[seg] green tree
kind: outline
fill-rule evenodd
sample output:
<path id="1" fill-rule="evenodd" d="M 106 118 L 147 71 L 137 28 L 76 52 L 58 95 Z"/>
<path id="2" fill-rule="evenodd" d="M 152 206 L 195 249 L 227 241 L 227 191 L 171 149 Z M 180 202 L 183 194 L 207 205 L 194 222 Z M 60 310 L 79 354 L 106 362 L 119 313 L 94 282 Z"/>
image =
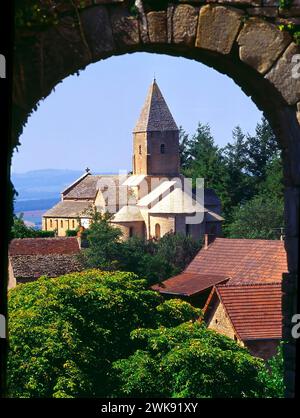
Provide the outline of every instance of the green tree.
<path id="1" fill-rule="evenodd" d="M 125 358 L 134 353 L 136 345 L 130 338 L 130 333 L 135 329 L 177 325 L 184 321 L 194 320 L 199 317 L 201 311 L 182 301 L 163 302 L 163 298 L 158 293 L 147 289 L 145 282 L 132 273 L 118 272 L 102 272 L 95 269 L 79 273 L 73 273 L 53 279 L 43 277 L 34 282 L 18 286 L 9 292 L 9 331 L 10 335 L 7 370 L 9 397 L 63 397 L 110 396 L 115 386 L 112 376 L 112 362 L 120 358 Z"/>
<path id="2" fill-rule="evenodd" d="M 56 232 L 52 231 L 48 231 L 36 230 L 33 228 L 26 226 L 26 225 L 23 218 L 23 214 L 22 213 L 18 216 L 14 215 L 12 228 L 11 229 L 11 235 L 12 239 L 17 238 L 28 238 L 49 237 L 54 237 Z"/>
<path id="3" fill-rule="evenodd" d="M 280 229 L 284 226 L 283 209 L 283 199 L 276 199 L 266 196 L 257 195 L 249 201 L 238 207 L 237 206 L 233 212 L 232 221 L 225 229 L 226 236 L 233 238 L 264 239 L 278 239 L 280 235 Z"/>
<path id="4" fill-rule="evenodd" d="M 284 398 L 284 392 L 285 388 L 284 383 L 284 372 L 283 349 L 283 342 L 281 342 L 277 350 L 277 354 L 267 361 L 266 367 L 261 370 L 259 376 L 260 379 L 263 383 L 265 387 L 265 396 L 272 398 Z"/>
<path id="5" fill-rule="evenodd" d="M 224 397 L 228 398 L 259 397 L 264 396 L 264 386 L 260 378 L 260 373 L 264 368 L 263 362 L 251 356 L 247 350 L 239 346 L 232 340 L 207 329 L 203 323 L 197 322 L 193 323 L 186 323 L 170 328 L 161 327 L 157 329 L 142 329 L 133 331 L 131 335 L 133 342 L 138 342 L 139 349 L 128 358 L 116 361 L 114 367 L 118 384 L 114 395 L 124 397 L 170 397 L 179 398 L 186 397 L 205 398 Z"/>
<path id="6" fill-rule="evenodd" d="M 261 122 L 257 124 L 256 128 L 256 132 L 254 136 L 247 134 L 247 163 L 246 168 L 247 172 L 251 174 L 255 179 L 257 184 L 265 180 L 266 176 L 266 170 L 268 163 L 272 161 L 274 158 L 279 156 L 279 150 L 277 141 L 271 127 L 266 119 L 262 118 Z"/>
<path id="7" fill-rule="evenodd" d="M 121 245 L 120 238 L 122 234 L 119 228 L 111 226 L 108 222 L 111 216 L 107 213 L 103 214 L 95 210 L 92 214 L 91 224 L 87 232 L 88 248 L 82 251 L 81 260 L 87 268 L 98 268 L 104 270 L 116 270 L 118 266 L 118 261 Z"/>

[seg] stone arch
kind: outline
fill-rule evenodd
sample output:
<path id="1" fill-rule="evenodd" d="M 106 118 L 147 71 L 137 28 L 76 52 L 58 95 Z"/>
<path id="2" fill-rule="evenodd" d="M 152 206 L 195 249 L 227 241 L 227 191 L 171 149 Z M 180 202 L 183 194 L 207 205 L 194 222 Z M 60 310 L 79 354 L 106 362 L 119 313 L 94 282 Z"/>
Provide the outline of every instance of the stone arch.
<path id="1" fill-rule="evenodd" d="M 14 67 L 13 116 L 13 131 L 11 149 L 18 144 L 18 138 L 29 115 L 37 107 L 39 100 L 46 97 L 64 78 L 81 70 L 91 63 L 116 55 L 141 51 L 179 56 L 199 61 L 231 77 L 264 113 L 274 130 L 281 146 L 284 166 L 285 190 L 286 246 L 288 257 L 289 272 L 283 279 L 283 325 L 284 336 L 289 342 L 285 348 L 285 364 L 287 396 L 293 396 L 295 373 L 295 342 L 291 338 L 291 316 L 295 313 L 297 302 L 296 294 L 297 286 L 299 227 L 300 162 L 300 69 L 298 65 L 300 58 L 300 48 L 289 33 L 279 30 L 277 26 L 290 16 L 296 23 L 300 24 L 300 0 L 293 0 L 296 6 L 289 10 L 279 9 L 277 2 L 272 0 L 218 0 L 218 4 L 213 0 L 159 1 L 136 1 L 124 0 L 86 0 L 65 2 L 57 1 L 49 11 L 42 0 L 36 0 L 48 21 L 43 24 L 32 21 L 30 26 L 20 24 L 17 28 Z"/>

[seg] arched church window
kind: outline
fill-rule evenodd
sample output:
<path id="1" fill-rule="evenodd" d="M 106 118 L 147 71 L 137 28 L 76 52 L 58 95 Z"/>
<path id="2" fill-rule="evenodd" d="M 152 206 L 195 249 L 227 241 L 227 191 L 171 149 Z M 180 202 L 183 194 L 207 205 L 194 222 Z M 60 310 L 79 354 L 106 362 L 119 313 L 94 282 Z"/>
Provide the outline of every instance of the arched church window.
<path id="1" fill-rule="evenodd" d="M 165 152 L 165 144 L 161 144 L 160 146 L 160 150 L 161 154 L 164 154 Z"/>
<path id="2" fill-rule="evenodd" d="M 158 223 L 155 225 L 155 238 L 158 239 L 159 239 L 161 235 L 160 226 Z"/>

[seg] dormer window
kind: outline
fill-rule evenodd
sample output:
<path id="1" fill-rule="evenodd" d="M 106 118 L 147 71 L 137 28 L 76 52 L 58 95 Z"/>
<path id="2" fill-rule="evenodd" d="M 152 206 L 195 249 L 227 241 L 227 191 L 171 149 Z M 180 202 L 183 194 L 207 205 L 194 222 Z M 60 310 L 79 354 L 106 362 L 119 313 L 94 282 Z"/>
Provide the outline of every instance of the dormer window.
<path id="1" fill-rule="evenodd" d="M 165 154 L 165 144 L 161 144 L 160 147 L 160 152 L 161 154 Z"/>

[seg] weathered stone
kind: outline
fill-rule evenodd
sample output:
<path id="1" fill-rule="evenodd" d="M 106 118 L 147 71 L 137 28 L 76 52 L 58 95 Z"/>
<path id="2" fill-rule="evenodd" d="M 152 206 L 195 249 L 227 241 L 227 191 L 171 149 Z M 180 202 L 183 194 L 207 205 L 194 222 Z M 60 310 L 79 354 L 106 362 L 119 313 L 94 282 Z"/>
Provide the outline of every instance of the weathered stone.
<path id="1" fill-rule="evenodd" d="M 278 8 L 276 7 L 254 7 L 250 8 L 247 8 L 247 12 L 249 16 L 260 16 L 271 17 L 273 18 L 278 16 Z"/>
<path id="2" fill-rule="evenodd" d="M 206 0 L 206 3 L 216 3 L 220 4 L 241 5 L 249 5 L 258 6 L 262 3 L 261 2 L 260 0 Z"/>
<path id="3" fill-rule="evenodd" d="M 173 42 L 177 44 L 194 45 L 196 34 L 197 25 L 198 19 L 198 9 L 190 5 L 180 5 L 176 7 L 173 16 L 173 28 L 172 35 Z"/>
<path id="4" fill-rule="evenodd" d="M 81 12 L 81 20 L 86 39 L 89 45 L 93 55 L 94 60 L 101 57 L 103 53 L 114 50 L 114 43 L 111 25 L 107 9 L 103 6 L 99 6 L 92 8 L 86 9 Z"/>
<path id="5" fill-rule="evenodd" d="M 197 30 L 196 47 L 219 52 L 223 54 L 229 54 L 232 48 L 232 47 L 242 23 L 241 20 L 243 13 L 242 11 L 231 8 L 227 8 L 222 6 L 218 6 L 206 5 L 200 9 L 198 28 Z"/>
<path id="6" fill-rule="evenodd" d="M 290 36 L 285 32 L 281 31 L 274 25 L 260 19 L 254 18 L 250 18 L 244 25 L 238 37 L 238 43 L 240 47 L 239 54 L 242 61 L 259 71 L 260 73 L 264 74 L 268 71 L 279 56 L 289 44 L 291 40 Z"/>
<path id="7" fill-rule="evenodd" d="M 111 14 L 112 30 L 115 42 L 117 46 L 129 46 L 138 44 L 140 40 L 139 33 L 139 26 L 138 21 L 135 17 L 131 16 L 129 12 L 125 9 L 118 8 L 113 10 Z"/>
<path id="8" fill-rule="evenodd" d="M 167 15 L 165 11 L 152 11 L 154 12 L 149 12 L 147 15 L 148 29 L 149 39 L 151 43 L 166 43 L 167 41 Z"/>
<path id="9" fill-rule="evenodd" d="M 288 9 L 279 9 L 279 15 L 285 17 L 291 17 L 300 16 L 300 7 L 292 7 Z"/>
<path id="10" fill-rule="evenodd" d="M 281 94 L 285 100 L 289 105 L 293 105 L 300 101 L 300 48 L 293 42 L 286 50 L 282 56 L 277 62 L 275 66 L 271 69 L 265 77 L 272 83 Z"/>
<path id="11" fill-rule="evenodd" d="M 168 43 L 171 43 L 172 41 L 172 25 L 173 17 L 175 6 L 169 4 L 167 10 L 167 37 Z"/>
<path id="12" fill-rule="evenodd" d="M 285 187 L 284 195 L 285 199 L 285 232 L 289 237 L 294 237 L 299 235 L 299 226 L 300 204 L 300 188 L 296 187 Z"/>

